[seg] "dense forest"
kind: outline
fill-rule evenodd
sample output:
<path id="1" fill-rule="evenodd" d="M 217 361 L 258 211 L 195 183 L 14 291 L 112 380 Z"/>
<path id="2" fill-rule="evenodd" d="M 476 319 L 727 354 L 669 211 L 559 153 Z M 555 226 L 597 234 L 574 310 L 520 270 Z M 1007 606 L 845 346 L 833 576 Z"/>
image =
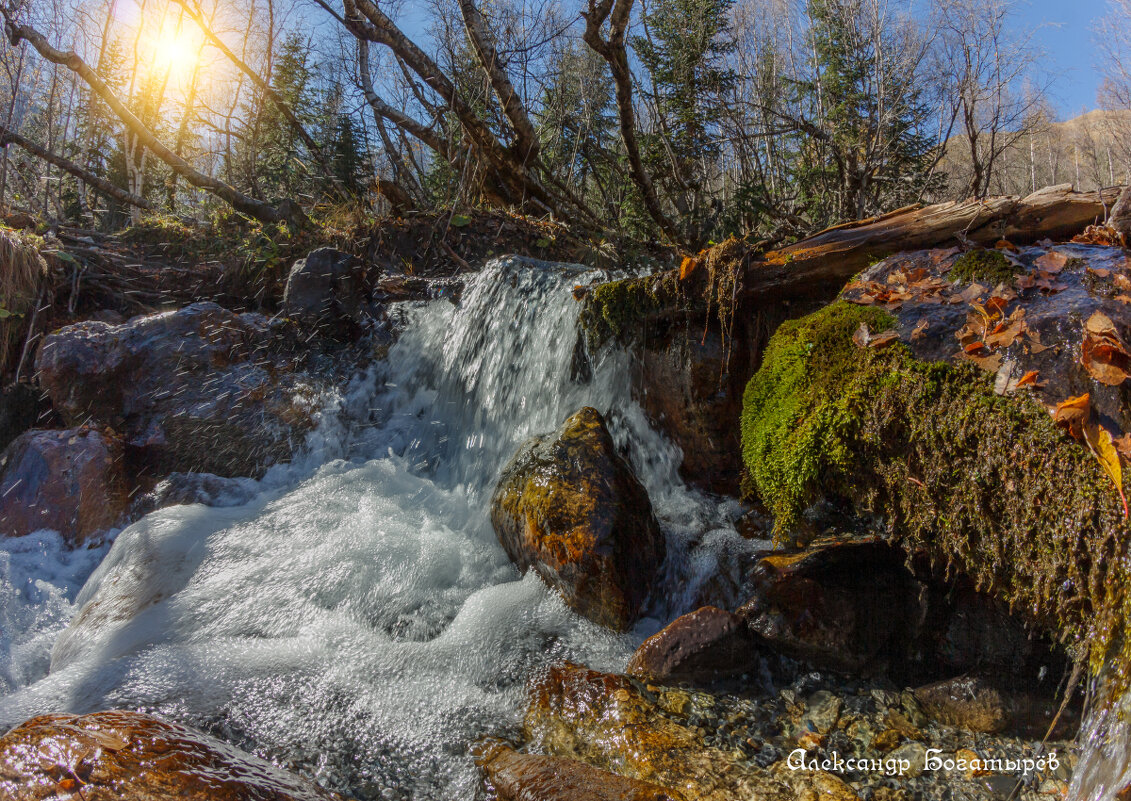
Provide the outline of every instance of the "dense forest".
<path id="1" fill-rule="evenodd" d="M 1102 74 L 1101 112 L 1057 125 L 1050 97 L 1056 83 L 1046 70 L 1032 27 L 1012 0 L 640 0 L 377 3 L 367 0 L 8 0 L 3 9 L 7 40 L 1 51 L 0 206 L 93 230 L 118 230 L 153 214 L 211 221 L 235 211 L 267 224 L 349 219 L 375 214 L 499 207 L 559 221 L 594 239 L 662 240 L 691 251 L 731 235 L 786 242 L 827 226 L 924 201 L 1028 193 L 1048 184 L 1071 182 L 1083 190 L 1126 182 L 1131 165 L 1131 60 L 1128 56 L 1131 2 L 1114 0 L 1095 37 Z"/>

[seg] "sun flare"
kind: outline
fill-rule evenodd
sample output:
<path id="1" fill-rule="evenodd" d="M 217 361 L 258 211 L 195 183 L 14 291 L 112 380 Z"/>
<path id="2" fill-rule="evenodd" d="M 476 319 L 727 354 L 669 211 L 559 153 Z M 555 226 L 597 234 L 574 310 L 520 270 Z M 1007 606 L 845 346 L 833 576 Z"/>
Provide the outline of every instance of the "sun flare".
<path id="1" fill-rule="evenodd" d="M 174 77 L 179 77 L 188 73 L 198 62 L 200 58 L 200 43 L 186 31 L 168 30 L 157 37 L 154 43 L 154 66 L 163 71 L 168 71 Z"/>

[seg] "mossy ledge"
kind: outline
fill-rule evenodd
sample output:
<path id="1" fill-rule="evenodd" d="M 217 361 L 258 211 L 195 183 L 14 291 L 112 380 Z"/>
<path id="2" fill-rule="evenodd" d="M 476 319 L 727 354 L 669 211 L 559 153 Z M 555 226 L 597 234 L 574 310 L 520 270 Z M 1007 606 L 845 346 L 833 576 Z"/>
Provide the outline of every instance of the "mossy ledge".
<path id="1" fill-rule="evenodd" d="M 768 345 L 762 366 L 747 385 L 741 424 L 747 491 L 759 495 L 776 516 L 779 535 L 788 532 L 806 508 L 821 498 L 848 504 L 855 512 L 879 519 L 883 535 L 909 552 L 925 554 L 939 567 L 964 573 L 1063 642 L 1076 657 L 1088 657 L 1094 672 L 1109 658 L 1114 665 L 1113 683 L 1127 687 L 1131 657 L 1128 545 L 1131 533 L 1115 490 L 1088 451 L 1063 435 L 1043 408 L 1027 398 L 995 396 L 991 376 L 972 366 L 919 362 L 902 344 L 876 350 L 858 348 L 851 335 L 864 322 L 874 331 L 892 327 L 894 320 L 881 311 L 838 301 L 813 314 L 782 325 Z"/>
<path id="2" fill-rule="evenodd" d="M 670 271 L 656 275 L 630 278 L 600 284 L 593 287 L 586 296 L 579 320 L 591 346 L 600 346 L 612 338 L 623 340 L 631 339 L 652 317 L 681 307 L 686 301 L 680 289 L 677 271 Z"/>
<path id="3" fill-rule="evenodd" d="M 963 254 L 954 264 L 948 274 L 949 280 L 965 282 L 985 281 L 995 286 L 1002 283 L 1012 283 L 1020 269 L 998 250 L 976 249 Z"/>

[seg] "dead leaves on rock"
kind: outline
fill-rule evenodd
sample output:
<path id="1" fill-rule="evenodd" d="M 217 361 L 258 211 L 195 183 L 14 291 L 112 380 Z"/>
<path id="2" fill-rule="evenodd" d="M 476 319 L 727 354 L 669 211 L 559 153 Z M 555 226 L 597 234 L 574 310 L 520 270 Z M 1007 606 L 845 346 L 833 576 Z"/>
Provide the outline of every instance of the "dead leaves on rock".
<path id="1" fill-rule="evenodd" d="M 1123 504 L 1124 516 L 1128 518 L 1128 505 L 1123 489 L 1121 460 L 1117 442 L 1125 448 L 1129 443 L 1127 434 L 1115 440 L 1109 431 L 1093 419 L 1091 412 L 1090 393 L 1070 398 L 1058 404 L 1052 412 L 1055 421 L 1076 439 L 1084 442 L 1099 463 L 1101 468 L 1115 486 Z"/>
<path id="2" fill-rule="evenodd" d="M 1099 382 L 1108 386 L 1117 386 L 1131 376 L 1131 356 L 1124 345 L 1114 324 L 1109 317 L 1097 311 L 1085 323 L 1083 341 L 1081 351 L 1081 363 L 1091 376 Z"/>
<path id="3" fill-rule="evenodd" d="M 986 371 L 997 373 L 1002 367 L 1002 357 L 1001 353 L 1018 341 L 1027 330 L 1024 320 L 1025 310 L 1019 306 L 1008 317 L 1004 315 L 1004 309 L 1008 301 L 1003 296 L 995 295 L 984 305 L 972 301 L 965 325 L 954 333 L 962 347 L 956 355 L 975 364 Z"/>

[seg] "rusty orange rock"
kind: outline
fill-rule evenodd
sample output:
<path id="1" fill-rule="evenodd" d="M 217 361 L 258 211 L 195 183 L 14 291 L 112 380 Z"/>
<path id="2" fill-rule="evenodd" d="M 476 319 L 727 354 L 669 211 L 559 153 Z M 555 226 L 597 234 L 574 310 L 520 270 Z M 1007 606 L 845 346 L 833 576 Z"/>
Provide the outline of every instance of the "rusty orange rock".
<path id="1" fill-rule="evenodd" d="M 57 530 L 72 545 L 79 545 L 88 537 L 115 524 L 124 512 L 128 499 L 128 489 L 122 462 L 124 449 L 117 439 L 94 430 L 81 428 L 64 430 L 31 430 L 15 439 L 0 457 L 0 535 L 22 536 L 43 528 Z"/>
<path id="2" fill-rule="evenodd" d="M 665 542 L 654 517 L 646 491 L 617 452 L 600 412 L 588 407 L 571 416 L 555 434 L 527 441 L 504 470 L 492 501 L 492 521 L 502 546 L 522 571 L 532 568 L 577 612 L 601 624 L 623 631 L 639 616 L 657 569 L 665 557 Z"/>
<path id="3" fill-rule="evenodd" d="M 124 711 L 104 711 L 81 716 L 45 715 L 27 721 L 0 738 L 0 796 L 11 801 L 44 801 L 63 797 L 97 801 L 163 801 L 172 797 L 189 801 L 343 801 L 341 796 L 229 745 L 188 728 L 146 714 Z"/>

